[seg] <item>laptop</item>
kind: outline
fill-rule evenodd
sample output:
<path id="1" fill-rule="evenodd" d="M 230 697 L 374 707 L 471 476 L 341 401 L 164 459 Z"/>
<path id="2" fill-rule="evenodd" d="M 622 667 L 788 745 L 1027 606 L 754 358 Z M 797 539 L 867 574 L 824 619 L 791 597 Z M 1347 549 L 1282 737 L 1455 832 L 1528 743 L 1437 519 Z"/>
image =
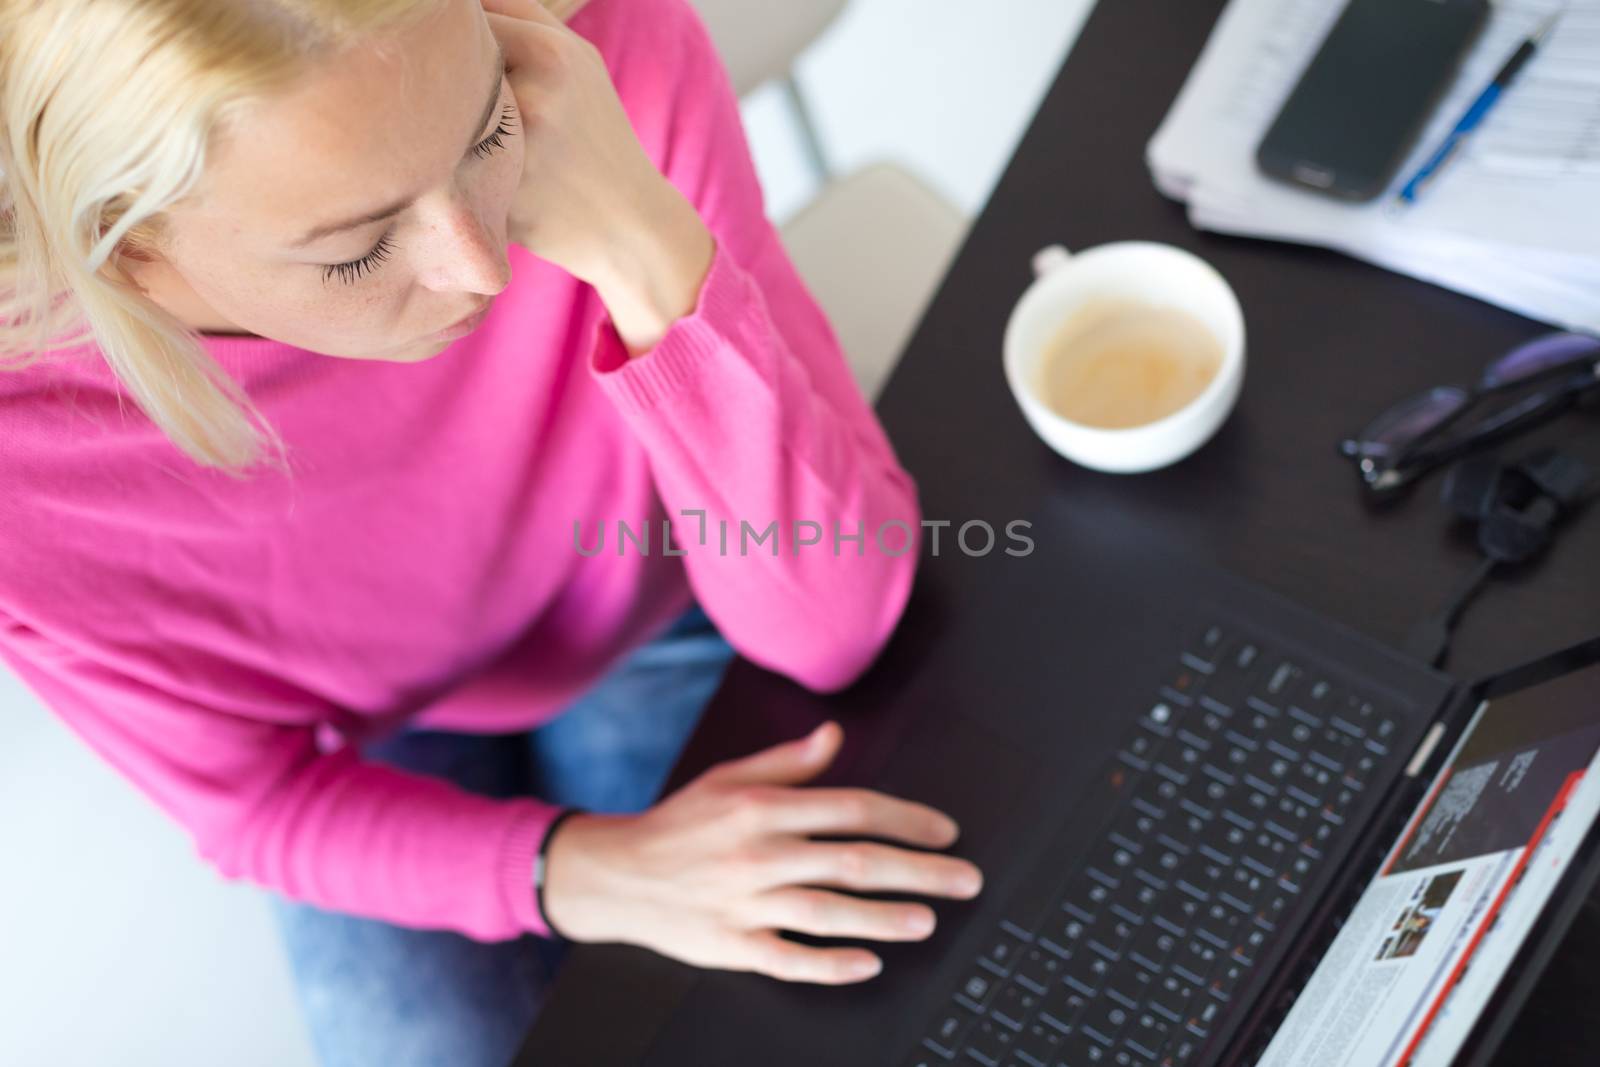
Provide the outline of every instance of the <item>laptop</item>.
<path id="1" fill-rule="evenodd" d="M 990 562 L 980 580 L 954 570 L 979 560 L 930 561 L 926 582 L 967 581 L 971 589 L 934 639 L 955 649 L 989 632 L 985 657 L 932 654 L 892 700 L 906 703 L 906 727 L 849 770 L 848 782 L 927 802 L 956 817 L 964 832 L 952 850 L 985 870 L 985 891 L 972 902 L 866 894 L 877 899 L 922 899 L 940 922 L 926 942 L 898 943 L 786 935 L 809 945 L 867 945 L 884 958 L 884 972 L 865 984 L 829 987 L 686 966 L 632 946 L 590 945 L 571 956 L 517 1064 L 863 1067 L 1085 1067 L 1089 1065 L 1480 1065 L 1488 1062 L 1600 872 L 1600 772 L 1600 638 L 1477 681 L 1454 679 L 1113 517 L 1080 515 L 1057 503 L 1033 522 L 1034 556 Z"/>

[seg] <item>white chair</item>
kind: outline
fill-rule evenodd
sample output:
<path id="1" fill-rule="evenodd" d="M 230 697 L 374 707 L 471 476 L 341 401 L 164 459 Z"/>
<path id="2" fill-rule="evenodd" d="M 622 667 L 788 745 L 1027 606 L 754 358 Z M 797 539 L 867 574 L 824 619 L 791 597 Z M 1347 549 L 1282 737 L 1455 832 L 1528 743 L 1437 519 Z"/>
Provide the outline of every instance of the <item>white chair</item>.
<path id="1" fill-rule="evenodd" d="M 969 219 L 909 171 L 891 162 L 876 162 L 834 178 L 793 69 L 796 58 L 835 18 L 848 0 L 693 0 L 728 68 L 734 88 L 741 97 L 770 81 L 779 82 L 788 100 L 810 160 L 822 188 L 816 197 L 780 227 L 784 245 L 800 274 L 828 316 L 865 397 L 875 401 L 967 231 Z"/>

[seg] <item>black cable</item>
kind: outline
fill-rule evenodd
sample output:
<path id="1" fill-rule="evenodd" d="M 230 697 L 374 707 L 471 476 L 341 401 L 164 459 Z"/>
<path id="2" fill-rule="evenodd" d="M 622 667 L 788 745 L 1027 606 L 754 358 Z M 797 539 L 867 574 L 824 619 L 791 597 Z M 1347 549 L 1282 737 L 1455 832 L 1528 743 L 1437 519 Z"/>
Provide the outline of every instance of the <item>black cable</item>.
<path id="1" fill-rule="evenodd" d="M 1447 655 L 1453 631 L 1466 607 L 1491 576 L 1500 561 L 1485 557 L 1473 570 L 1437 614 L 1416 624 L 1407 637 L 1406 652 L 1433 667 L 1439 667 Z"/>
<path id="2" fill-rule="evenodd" d="M 1504 561 L 1486 557 L 1473 569 L 1438 613 L 1414 625 L 1407 636 L 1405 649 L 1408 654 L 1435 668 L 1440 667 L 1448 654 L 1454 629 L 1466 608 L 1492 575 L 1496 567 Z M 1588 482 L 1565 503 L 1560 519 L 1565 520 L 1600 496 L 1600 477 Z"/>

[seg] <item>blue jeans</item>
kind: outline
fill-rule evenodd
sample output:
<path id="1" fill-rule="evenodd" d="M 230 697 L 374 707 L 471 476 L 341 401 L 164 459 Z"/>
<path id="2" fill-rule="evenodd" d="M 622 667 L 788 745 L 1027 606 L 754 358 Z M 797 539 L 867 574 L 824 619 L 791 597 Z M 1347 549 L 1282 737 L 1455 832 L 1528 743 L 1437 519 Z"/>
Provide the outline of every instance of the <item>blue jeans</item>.
<path id="1" fill-rule="evenodd" d="M 514 941 L 485 944 L 451 932 L 412 929 L 316 908 L 270 893 L 316 1053 L 324 1067 L 436 1067 L 505 1067 L 519 1048 L 566 953 L 568 942 L 527 935 Z M 638 648 L 555 719 L 530 732 L 512 735 L 475 735 L 409 730 L 366 746 L 364 755 L 377 761 L 449 779 L 474 792 L 497 797 L 528 795 L 596 811 L 635 812 L 651 806 L 734 652 L 695 603 L 660 636 Z"/>

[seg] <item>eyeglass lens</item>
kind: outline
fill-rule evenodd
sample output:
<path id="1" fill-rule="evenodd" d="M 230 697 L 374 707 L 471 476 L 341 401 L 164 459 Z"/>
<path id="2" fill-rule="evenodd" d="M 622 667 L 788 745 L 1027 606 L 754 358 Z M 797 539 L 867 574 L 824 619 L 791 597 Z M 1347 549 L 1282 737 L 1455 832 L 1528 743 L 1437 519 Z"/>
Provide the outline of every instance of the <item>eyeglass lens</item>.
<path id="1" fill-rule="evenodd" d="M 1419 438 L 1433 431 L 1455 414 L 1467 403 L 1469 396 L 1465 390 L 1451 386 L 1435 387 L 1392 408 L 1371 423 L 1358 440 L 1358 455 L 1365 458 L 1383 459 L 1397 456 Z"/>
<path id="2" fill-rule="evenodd" d="M 1551 333 L 1519 346 L 1490 365 L 1485 371 L 1480 383 L 1480 389 L 1490 389 L 1512 384 L 1568 364 L 1600 360 L 1600 338 L 1574 333 Z"/>

